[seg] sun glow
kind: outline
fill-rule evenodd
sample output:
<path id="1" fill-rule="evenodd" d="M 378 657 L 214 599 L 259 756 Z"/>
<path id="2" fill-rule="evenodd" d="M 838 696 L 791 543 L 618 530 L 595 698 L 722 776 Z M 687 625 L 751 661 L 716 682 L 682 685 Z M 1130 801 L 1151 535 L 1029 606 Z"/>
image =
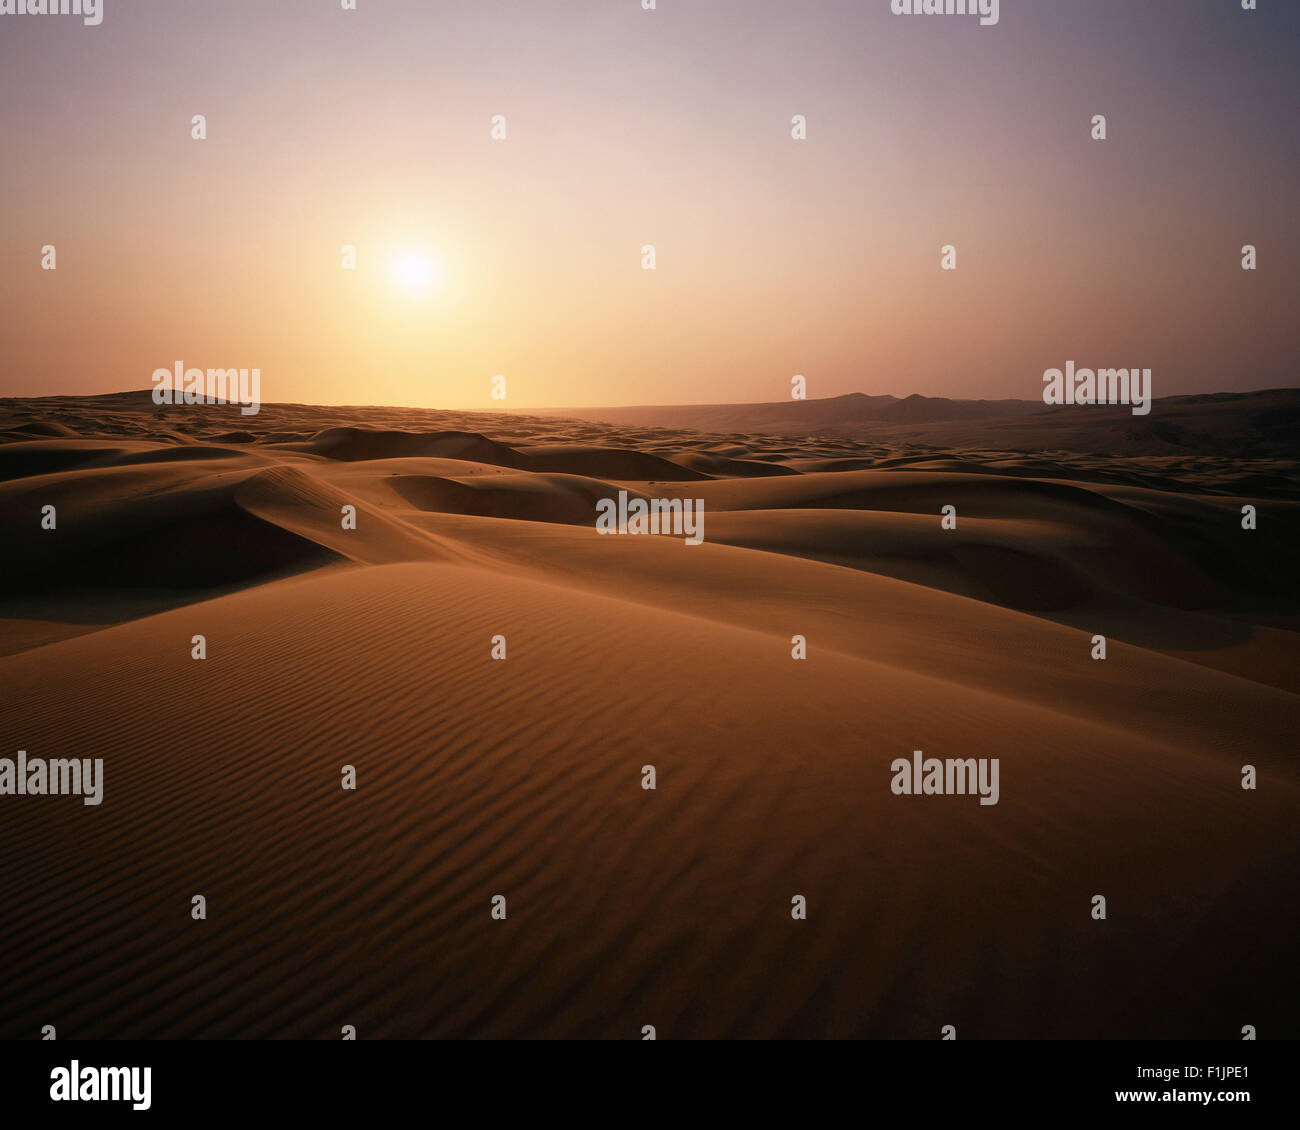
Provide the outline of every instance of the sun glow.
<path id="1" fill-rule="evenodd" d="M 444 280 L 440 262 L 436 257 L 422 252 L 404 251 L 396 256 L 393 263 L 393 276 L 396 283 L 400 288 L 409 292 L 418 292 L 439 288 Z"/>

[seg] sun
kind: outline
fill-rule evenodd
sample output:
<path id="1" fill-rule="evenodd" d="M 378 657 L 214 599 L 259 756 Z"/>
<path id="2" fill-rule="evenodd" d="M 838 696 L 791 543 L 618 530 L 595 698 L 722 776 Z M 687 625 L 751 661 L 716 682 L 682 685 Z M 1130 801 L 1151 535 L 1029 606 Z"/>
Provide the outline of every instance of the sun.
<path id="1" fill-rule="evenodd" d="M 440 261 L 434 254 L 418 251 L 402 251 L 395 256 L 393 262 L 393 277 L 395 282 L 401 289 L 411 293 L 415 293 L 437 288 L 441 286 L 443 275 Z"/>

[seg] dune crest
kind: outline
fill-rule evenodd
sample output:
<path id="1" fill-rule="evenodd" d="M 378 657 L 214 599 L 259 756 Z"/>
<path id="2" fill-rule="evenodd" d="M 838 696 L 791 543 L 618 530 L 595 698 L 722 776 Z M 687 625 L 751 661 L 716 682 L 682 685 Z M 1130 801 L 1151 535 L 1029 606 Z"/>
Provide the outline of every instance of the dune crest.
<path id="1" fill-rule="evenodd" d="M 51 1017 L 79 1037 L 330 1037 L 343 1016 L 370 1037 L 631 1037 L 651 1022 L 663 1037 L 935 1037 L 945 1022 L 974 1037 L 1227 1037 L 1246 1020 L 1274 1036 L 1297 1035 L 1291 911 L 1300 892 L 1295 735 L 1300 621 L 1288 571 L 1300 544 L 1300 501 L 1291 464 L 1268 455 L 1101 456 L 1083 446 L 1016 454 L 1032 413 L 1013 413 L 1005 446 L 677 428 L 510 415 L 266 405 L 255 419 L 221 408 L 163 410 L 129 395 L 0 403 L 0 521 L 7 549 L 0 676 L 4 758 L 103 760 L 94 807 L 68 796 L 0 797 L 0 852 L 40 863 L 0 872 L 0 943 L 10 957 L 0 1036 L 28 1036 Z M 600 537 L 597 508 L 618 497 L 704 501 L 704 544 L 687 548 L 673 536 Z M 896 761 L 998 767 L 996 801 L 890 790 Z M 865 406 L 889 423 L 938 408 L 897 400 Z M 996 429 L 974 408 L 943 413 L 935 427 Z M 202 892 L 213 912 L 190 930 L 188 899 Z M 1113 910 L 1105 924 L 1089 920 L 1089 900 L 1101 891 Z M 489 897 L 506 894 L 508 919 L 490 919 Z M 1263 514 L 1253 532 L 1240 526 L 1247 503 Z M 1257 791 L 1239 787 L 1244 764 L 1260 775 Z"/>

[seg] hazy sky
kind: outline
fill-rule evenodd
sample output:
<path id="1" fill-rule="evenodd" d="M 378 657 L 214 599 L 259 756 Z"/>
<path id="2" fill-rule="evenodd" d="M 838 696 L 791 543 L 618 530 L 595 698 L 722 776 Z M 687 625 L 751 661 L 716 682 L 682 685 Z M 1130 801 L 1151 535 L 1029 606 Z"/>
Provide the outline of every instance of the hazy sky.
<path id="1" fill-rule="evenodd" d="M 260 367 L 263 400 L 498 408 L 788 399 L 791 375 L 804 374 L 812 398 L 848 392 L 1038 398 L 1043 369 L 1064 364 L 1152 367 L 1155 395 L 1295 385 L 1299 352 L 1300 2 L 1264 0 L 1250 13 L 1236 0 L 1002 0 L 996 27 L 962 16 L 893 16 L 889 0 L 662 0 L 649 12 L 636 0 L 362 0 L 349 12 L 336 0 L 106 0 L 100 27 L 73 16 L 0 15 L 0 395 L 95 393 L 147 387 L 157 367 Z M 421 289 L 393 268 L 403 255 L 433 276 Z M 1240 270 L 1242 244 L 1258 246 L 1259 270 Z M 1107 115 L 1108 140 L 1090 139 L 1091 115 Z M 941 245 L 956 245 L 957 271 L 940 271 Z M 489 399 L 493 375 L 506 376 L 507 401 Z M 357 270 L 341 270 L 342 245 L 356 245 Z M 657 270 L 641 269 L 641 245 L 655 245 Z M 41 270 L 43 245 L 57 247 L 57 270 Z M 193 115 L 206 115 L 207 140 L 191 139 Z M 791 139 L 794 114 L 807 117 L 807 140 Z M 506 140 L 491 139 L 496 114 L 506 116 Z"/>

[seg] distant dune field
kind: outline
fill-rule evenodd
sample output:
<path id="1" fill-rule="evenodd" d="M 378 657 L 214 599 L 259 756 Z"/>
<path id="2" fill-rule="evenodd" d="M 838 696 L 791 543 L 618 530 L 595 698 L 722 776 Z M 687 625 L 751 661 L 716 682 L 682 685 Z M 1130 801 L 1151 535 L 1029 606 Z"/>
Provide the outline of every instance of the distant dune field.
<path id="1" fill-rule="evenodd" d="M 856 423 L 822 403 L 801 427 L 782 406 L 604 410 L 607 419 L 284 405 L 155 409 L 146 394 L 0 401 L 0 523 L 5 545 L 0 620 L 0 757 L 104 758 L 104 799 L 8 797 L 0 823 L 0 944 L 6 970 L 0 1037 L 29 1037 L 55 1023 L 62 1037 L 335 1037 L 344 1022 L 368 1037 L 627 1037 L 820 1037 L 989 1038 L 1238 1038 L 1244 1023 L 1271 1037 L 1300 1036 L 1293 962 L 1300 946 L 1297 729 L 1300 701 L 1300 476 L 1286 446 L 1300 393 L 1186 399 L 1139 422 L 1114 412 L 906 408 Z M 917 751 L 939 758 L 1000 758 L 1001 798 L 894 796 L 890 764 Z M 704 501 L 704 541 L 597 534 L 596 503 L 618 494 Z M 192 895 L 206 896 L 208 920 L 191 920 Z M 342 766 L 356 766 L 357 790 L 339 788 Z M 791 919 L 791 896 L 806 896 L 807 920 Z M 505 922 L 488 915 L 496 894 L 509 900 Z M 1242 506 L 1257 507 L 1257 529 L 1242 530 Z M 1245 764 L 1257 768 L 1258 789 L 1240 788 Z"/>

